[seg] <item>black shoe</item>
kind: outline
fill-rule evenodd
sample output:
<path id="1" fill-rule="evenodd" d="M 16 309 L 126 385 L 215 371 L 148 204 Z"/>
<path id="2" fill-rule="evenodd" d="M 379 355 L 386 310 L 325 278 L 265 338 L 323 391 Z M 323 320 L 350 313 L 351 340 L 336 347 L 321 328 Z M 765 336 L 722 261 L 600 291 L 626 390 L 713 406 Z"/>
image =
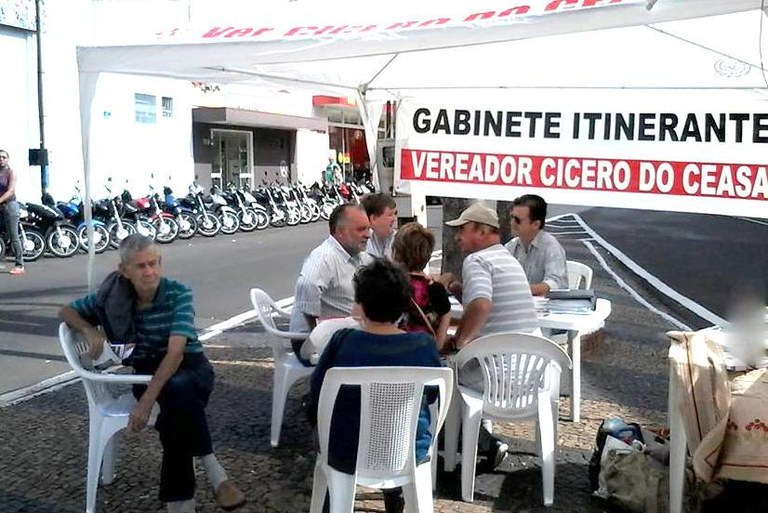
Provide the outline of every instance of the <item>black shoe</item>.
<path id="1" fill-rule="evenodd" d="M 493 448 L 489 453 L 489 460 L 492 464 L 492 469 L 496 469 L 507 457 L 507 452 L 509 448 L 508 444 L 500 440 L 496 440 Z"/>

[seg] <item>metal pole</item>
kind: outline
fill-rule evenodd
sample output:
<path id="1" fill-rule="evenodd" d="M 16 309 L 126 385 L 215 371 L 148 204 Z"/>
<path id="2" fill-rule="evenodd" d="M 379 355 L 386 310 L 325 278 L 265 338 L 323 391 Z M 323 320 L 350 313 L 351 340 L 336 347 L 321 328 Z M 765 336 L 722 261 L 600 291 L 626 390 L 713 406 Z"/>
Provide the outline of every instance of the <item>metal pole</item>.
<path id="1" fill-rule="evenodd" d="M 44 115 L 43 84 L 42 54 L 40 10 L 40 0 L 35 0 L 35 14 L 37 43 L 36 47 L 37 53 L 37 94 L 38 106 L 40 150 L 41 157 L 41 193 L 46 193 L 48 186 L 48 172 L 47 155 L 45 143 Z"/>

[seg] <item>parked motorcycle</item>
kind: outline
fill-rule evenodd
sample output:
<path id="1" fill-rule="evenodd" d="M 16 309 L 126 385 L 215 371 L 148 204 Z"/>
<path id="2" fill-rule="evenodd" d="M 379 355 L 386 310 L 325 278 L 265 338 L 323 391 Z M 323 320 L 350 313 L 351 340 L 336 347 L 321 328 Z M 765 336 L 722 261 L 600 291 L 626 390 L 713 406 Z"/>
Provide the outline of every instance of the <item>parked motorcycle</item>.
<path id="1" fill-rule="evenodd" d="M 88 252 L 88 241 L 87 224 L 85 221 L 84 208 L 79 184 L 75 184 L 75 194 L 66 202 L 57 202 L 56 206 L 70 223 L 76 226 L 79 247 L 83 252 Z M 92 210 L 92 218 L 94 249 L 95 253 L 99 254 L 104 252 L 109 246 L 109 241 L 110 237 L 106 225 L 100 218 L 96 216 L 96 206 Z"/>
<path id="2" fill-rule="evenodd" d="M 68 258 L 77 252 L 79 245 L 79 240 L 76 227 L 67 221 L 61 211 L 47 205 L 27 203 L 26 206 L 28 214 L 26 221 L 29 225 L 33 226 L 44 236 L 45 246 L 54 256 L 61 258 Z M 45 198 L 47 202 L 52 203 L 52 199 Z"/>
<path id="3" fill-rule="evenodd" d="M 40 258 L 45 250 L 45 241 L 43 235 L 34 227 L 27 222 L 28 212 L 24 204 L 20 203 L 19 235 L 22 247 L 24 261 L 34 261 Z M 10 234 L 5 232 L 5 222 L 0 211 L 0 257 L 4 256 L 7 250 L 10 246 Z"/>
<path id="4" fill-rule="evenodd" d="M 171 188 L 166 186 L 163 190 L 164 198 L 163 208 L 164 212 L 171 214 L 175 217 L 179 228 L 178 237 L 185 240 L 193 237 L 198 231 L 198 222 L 195 213 L 191 208 L 183 206 L 180 201 L 176 199 Z"/>
<path id="5" fill-rule="evenodd" d="M 182 207 L 188 208 L 194 212 L 198 227 L 198 232 L 205 237 L 212 237 L 218 234 L 221 229 L 221 221 L 206 205 L 203 199 L 203 189 L 195 182 L 190 186 L 188 196 L 180 200 Z"/>

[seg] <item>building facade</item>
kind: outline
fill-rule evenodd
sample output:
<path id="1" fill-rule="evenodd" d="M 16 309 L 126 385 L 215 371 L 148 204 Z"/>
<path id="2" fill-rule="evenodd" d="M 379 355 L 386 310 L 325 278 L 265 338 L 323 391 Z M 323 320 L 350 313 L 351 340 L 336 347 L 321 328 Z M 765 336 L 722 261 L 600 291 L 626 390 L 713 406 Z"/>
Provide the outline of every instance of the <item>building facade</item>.
<path id="1" fill-rule="evenodd" d="M 195 181 L 204 186 L 233 184 L 256 186 L 263 182 L 290 180 L 310 184 L 320 179 L 331 149 L 350 179 L 367 166 L 364 133 L 354 104 L 342 98 L 330 103 L 309 92 L 267 85 L 257 89 L 225 84 L 210 84 L 149 77 L 101 74 L 92 106 L 90 135 L 91 187 L 96 198 L 127 189 L 135 196 L 146 194 L 151 183 L 156 189 L 168 184 L 180 195 Z M 84 190 L 76 45 L 99 35 L 135 26 L 150 31 L 192 21 L 208 4 L 194 0 L 71 0 L 44 3 L 42 47 L 45 135 L 49 156 L 49 190 L 56 199 L 68 199 L 77 187 Z M 7 74 L 0 82 L 0 147 L 10 152 L 12 165 L 19 174 L 18 190 L 21 201 L 39 202 L 41 190 L 40 167 L 28 165 L 27 150 L 39 147 L 36 42 L 34 27 L 34 0 L 14 0 L 0 3 L 0 54 Z"/>

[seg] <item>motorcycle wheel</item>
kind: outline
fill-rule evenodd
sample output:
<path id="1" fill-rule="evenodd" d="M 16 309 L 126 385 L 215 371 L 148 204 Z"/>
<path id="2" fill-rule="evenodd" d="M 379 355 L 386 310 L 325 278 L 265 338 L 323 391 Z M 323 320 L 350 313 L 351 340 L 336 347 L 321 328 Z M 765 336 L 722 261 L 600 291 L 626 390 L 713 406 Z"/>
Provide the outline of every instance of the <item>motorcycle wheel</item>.
<path id="1" fill-rule="evenodd" d="M 75 228 L 71 226 L 61 225 L 57 228 L 53 227 L 47 231 L 45 242 L 47 248 L 53 255 L 59 258 L 68 258 L 75 254 L 79 246 L 79 238 Z"/>
<path id="2" fill-rule="evenodd" d="M 329 220 L 331 214 L 336 207 L 336 204 L 332 202 L 323 202 L 320 208 L 321 217 L 325 220 Z"/>
<path id="3" fill-rule="evenodd" d="M 165 244 L 172 243 L 179 236 L 179 226 L 175 219 L 168 217 L 159 216 L 152 220 L 152 224 L 156 232 L 156 240 L 158 243 Z"/>
<path id="4" fill-rule="evenodd" d="M 5 255 L 6 247 L 5 241 L 3 239 L 2 235 L 0 235 L 0 259 L 3 259 Z"/>
<path id="5" fill-rule="evenodd" d="M 117 249 L 122 241 L 124 239 L 129 235 L 136 233 L 136 227 L 131 221 L 121 220 L 122 227 L 116 221 L 110 222 L 107 226 L 107 230 L 109 234 L 109 244 L 112 248 Z"/>
<path id="6" fill-rule="evenodd" d="M 295 226 L 299 224 L 301 220 L 301 213 L 299 209 L 295 207 L 290 207 L 287 211 L 287 219 L 286 221 L 289 226 Z"/>
<path id="7" fill-rule="evenodd" d="M 145 219 L 139 219 L 136 223 L 136 231 L 140 234 L 151 238 L 155 241 L 157 238 L 157 231 L 154 225 L 149 221 Z"/>
<path id="8" fill-rule="evenodd" d="M 287 215 L 285 211 L 281 210 L 276 210 L 272 212 L 270 218 L 270 222 L 271 226 L 276 227 L 282 227 L 286 225 Z"/>
<path id="9" fill-rule="evenodd" d="M 181 213 L 178 217 L 179 232 L 178 237 L 185 240 L 193 237 L 198 231 L 198 223 L 195 217 L 185 213 Z"/>
<path id="10" fill-rule="evenodd" d="M 313 204 L 310 208 L 311 212 L 311 222 L 316 222 L 322 218 L 320 207 L 316 204 Z"/>
<path id="11" fill-rule="evenodd" d="M 214 215 L 208 212 L 200 215 L 197 219 L 199 233 L 206 237 L 212 237 L 217 235 L 221 229 L 221 224 L 218 218 Z"/>
<path id="12" fill-rule="evenodd" d="M 240 226 L 240 222 L 238 216 L 230 212 L 223 212 L 219 215 L 219 219 L 221 223 L 221 232 L 227 235 L 231 235 L 235 233 L 239 230 Z"/>
<path id="13" fill-rule="evenodd" d="M 300 221 L 302 224 L 306 224 L 312 221 L 312 213 L 310 207 L 307 205 L 301 205 L 300 210 Z"/>
<path id="14" fill-rule="evenodd" d="M 94 252 L 97 254 L 103 253 L 110 246 L 110 236 L 105 226 L 98 224 L 100 225 L 94 225 L 93 229 L 94 233 Z M 83 251 L 88 252 L 88 242 L 87 227 L 84 226 L 79 227 L 77 232 L 79 241 L 79 246 Z"/>
<path id="15" fill-rule="evenodd" d="M 23 257 L 24 261 L 34 261 L 38 260 L 45 250 L 45 240 L 42 234 L 31 228 L 25 228 L 24 236 L 21 241 L 23 250 Z"/>
<path id="16" fill-rule="evenodd" d="M 257 221 L 256 230 L 263 230 L 267 228 L 270 224 L 270 218 L 269 214 L 265 211 L 261 209 L 254 209 L 257 217 Z"/>
<path id="17" fill-rule="evenodd" d="M 247 208 L 239 212 L 240 230 L 245 232 L 249 232 L 253 231 L 257 228 L 258 220 L 258 215 L 254 209 L 251 208 Z"/>

